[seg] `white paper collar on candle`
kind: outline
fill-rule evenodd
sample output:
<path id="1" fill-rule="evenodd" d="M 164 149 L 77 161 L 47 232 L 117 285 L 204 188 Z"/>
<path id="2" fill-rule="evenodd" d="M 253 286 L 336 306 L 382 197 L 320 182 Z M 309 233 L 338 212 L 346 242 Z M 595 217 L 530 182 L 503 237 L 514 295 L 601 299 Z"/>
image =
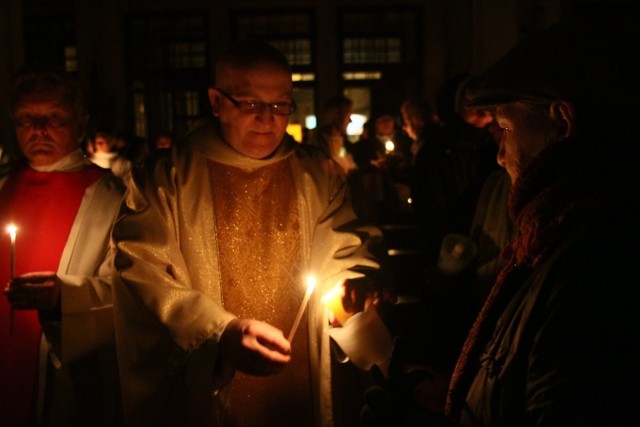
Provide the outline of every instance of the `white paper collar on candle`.
<path id="1" fill-rule="evenodd" d="M 393 341 L 391 335 L 379 316 L 375 308 L 371 308 L 365 311 L 357 313 L 347 320 L 343 326 L 330 329 L 328 333 L 348 358 L 359 368 L 365 370 L 369 370 L 376 364 L 386 376 L 393 349 Z"/>

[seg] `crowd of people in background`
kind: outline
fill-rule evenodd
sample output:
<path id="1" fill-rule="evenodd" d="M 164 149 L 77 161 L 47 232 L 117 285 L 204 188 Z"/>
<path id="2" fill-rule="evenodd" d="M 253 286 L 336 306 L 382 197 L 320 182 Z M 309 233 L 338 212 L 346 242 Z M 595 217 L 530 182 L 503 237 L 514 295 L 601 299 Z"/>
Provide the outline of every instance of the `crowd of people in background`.
<path id="1" fill-rule="evenodd" d="M 16 75 L 10 105 L 18 144 L 0 143 L 0 223 L 20 222 L 18 257 L 14 246 L 0 245 L 0 261 L 17 259 L 0 277 L 7 287 L 0 301 L 0 367 L 3 405 L 0 414 L 11 425 L 81 425 L 342 426 L 636 425 L 639 421 L 633 405 L 640 396 L 637 254 L 637 211 L 631 195 L 639 181 L 632 125 L 636 108 L 638 61 L 628 56 L 638 39 L 638 30 L 621 19 L 604 23 L 598 38 L 583 25 L 560 25 L 526 38 L 483 74 L 454 76 L 443 83 L 433 102 L 409 96 L 395 110 L 373 111 L 357 141 L 346 135 L 354 103 L 344 96 L 330 97 L 321 110 L 317 127 L 300 143 L 284 132 L 294 108 L 290 65 L 282 53 L 266 43 L 247 41 L 234 44 L 220 56 L 209 97 L 213 114 L 184 136 L 161 131 L 146 140 L 101 126 L 85 110 L 82 94 L 69 76 L 50 69 L 23 69 Z M 411 285 L 413 304 L 401 303 L 381 227 L 393 223 L 407 224 L 417 244 L 417 283 Z M 305 295 L 306 313 L 297 337 L 283 335 L 302 300 L 295 283 L 309 270 L 325 274 L 318 286 L 325 291 L 335 284 L 342 312 L 325 313 L 320 293 Z M 348 341 L 373 346 L 364 355 Z"/>
<path id="2" fill-rule="evenodd" d="M 134 137 L 124 132 L 119 132 L 95 125 L 89 132 L 82 148 L 85 153 L 91 161 L 99 166 L 110 170 L 118 177 L 125 179 L 129 173 L 133 165 L 141 165 L 148 155 L 162 149 L 169 149 L 173 143 L 174 137 L 171 132 L 159 132 L 149 139 L 141 137 Z"/>

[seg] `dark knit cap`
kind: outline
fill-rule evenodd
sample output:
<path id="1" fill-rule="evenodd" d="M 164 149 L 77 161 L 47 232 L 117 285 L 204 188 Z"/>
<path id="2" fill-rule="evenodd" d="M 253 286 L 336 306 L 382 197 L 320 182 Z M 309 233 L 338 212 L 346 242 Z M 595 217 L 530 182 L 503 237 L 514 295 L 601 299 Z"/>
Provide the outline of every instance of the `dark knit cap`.
<path id="1" fill-rule="evenodd" d="M 498 105 L 524 99 L 537 101 L 568 100 L 578 107 L 593 108 L 636 108 L 640 94 L 640 27 L 639 16 L 621 16 L 591 17 L 565 22 L 524 38 L 484 73 L 476 78 L 467 94 L 472 105 L 479 106 Z"/>

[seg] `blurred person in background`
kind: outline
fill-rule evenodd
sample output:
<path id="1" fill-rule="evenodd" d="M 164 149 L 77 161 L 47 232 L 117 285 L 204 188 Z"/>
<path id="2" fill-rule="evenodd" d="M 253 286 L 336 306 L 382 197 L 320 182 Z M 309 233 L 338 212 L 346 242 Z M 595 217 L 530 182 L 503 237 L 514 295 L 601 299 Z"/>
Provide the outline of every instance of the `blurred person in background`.
<path id="1" fill-rule="evenodd" d="M 113 132 L 107 131 L 100 128 L 91 132 L 88 138 L 87 146 L 91 147 L 90 156 L 90 160 L 95 164 L 106 169 L 110 169 L 112 173 L 127 182 L 130 174 L 132 162 L 123 155 L 118 147 L 120 141 Z"/>
<path id="2" fill-rule="evenodd" d="M 343 96 L 335 96 L 326 101 L 319 118 L 319 124 L 309 135 L 308 143 L 319 148 L 326 154 L 340 165 L 346 175 L 357 167 L 351 155 L 348 150 L 347 127 L 351 121 L 351 117 L 353 104 L 351 100 Z"/>
<path id="3" fill-rule="evenodd" d="M 433 109 L 423 100 L 415 98 L 409 98 L 401 106 L 401 112 L 403 120 L 403 130 L 412 141 L 411 150 L 413 156 L 409 182 L 413 216 L 418 229 L 421 249 L 424 259 L 427 263 L 434 263 L 437 258 L 441 240 L 445 234 L 444 227 L 446 219 L 448 197 L 450 190 L 449 168 L 447 159 L 449 154 L 447 148 L 437 136 L 438 128 L 434 120 Z"/>
<path id="4" fill-rule="evenodd" d="M 473 75 L 462 74 L 448 80 L 439 88 L 436 106 L 436 113 L 438 125 L 436 134 L 437 142 L 446 155 L 443 159 L 446 163 L 440 167 L 443 168 L 442 183 L 446 190 L 444 204 L 444 221 L 442 227 L 446 234 L 454 233 L 469 235 L 475 208 L 483 185 L 488 175 L 500 168 L 495 159 L 498 151 L 497 140 L 489 128 L 495 124 L 493 114 L 487 109 L 468 106 L 465 95 Z"/>
<path id="5" fill-rule="evenodd" d="M 386 113 L 382 113 L 373 118 L 365 125 L 363 133 L 357 142 L 349 145 L 349 149 L 357 166 L 350 179 L 354 195 L 354 204 L 361 218 L 379 224 L 383 222 L 392 220 L 405 204 L 409 193 L 408 180 L 412 154 L 409 150 L 411 141 L 399 128 L 393 115 Z"/>
<path id="6" fill-rule="evenodd" d="M 163 149 L 170 149 L 173 144 L 174 138 L 172 133 L 168 132 L 161 132 L 156 135 L 154 140 L 155 142 L 152 151 Z"/>

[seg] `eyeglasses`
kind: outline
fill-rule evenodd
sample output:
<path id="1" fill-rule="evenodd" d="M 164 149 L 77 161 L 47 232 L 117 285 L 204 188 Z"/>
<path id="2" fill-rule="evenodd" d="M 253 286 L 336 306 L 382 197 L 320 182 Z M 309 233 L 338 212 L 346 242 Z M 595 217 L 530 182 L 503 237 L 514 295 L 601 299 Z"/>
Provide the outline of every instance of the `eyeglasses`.
<path id="1" fill-rule="evenodd" d="M 23 116 L 15 117 L 14 122 L 17 127 L 24 128 L 29 128 L 44 127 L 52 129 L 60 129 L 64 127 L 69 123 L 69 119 L 54 115 L 55 116 L 37 116 L 25 115 Z"/>
<path id="2" fill-rule="evenodd" d="M 275 115 L 290 115 L 295 110 L 296 106 L 294 102 L 284 102 L 268 103 L 257 101 L 239 101 L 232 97 L 222 89 L 216 87 L 215 89 L 219 92 L 243 113 L 254 114 L 259 114 L 263 112 L 265 107 L 268 107 L 271 113 Z"/>

